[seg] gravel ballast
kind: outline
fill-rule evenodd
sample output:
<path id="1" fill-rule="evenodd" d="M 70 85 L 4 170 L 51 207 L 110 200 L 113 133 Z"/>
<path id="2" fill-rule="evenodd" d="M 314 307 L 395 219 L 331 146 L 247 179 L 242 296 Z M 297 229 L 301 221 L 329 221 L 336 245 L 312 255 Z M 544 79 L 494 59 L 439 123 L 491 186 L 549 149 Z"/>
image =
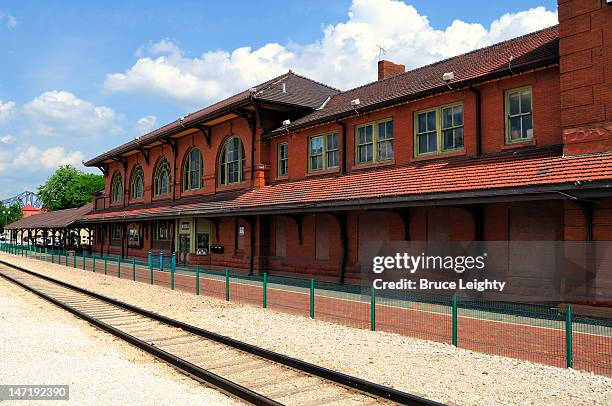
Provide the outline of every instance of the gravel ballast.
<path id="1" fill-rule="evenodd" d="M 246 305 L 235 304 L 212 298 L 126 280 L 16 256 L 0 253 L 0 259 L 100 293 L 233 338 L 326 367 L 446 403 L 465 405 L 512 405 L 535 404 L 558 405 L 585 405 L 612 404 L 612 379 L 585 372 L 542 365 L 514 359 L 478 353 L 438 343 L 382 332 L 373 332 Z"/>
<path id="2" fill-rule="evenodd" d="M 29 385 L 69 385 L 69 401 L 24 401 L 0 402 L 4 404 L 24 405 L 28 404 L 87 405 L 198 405 L 213 405 L 228 406 L 241 404 L 214 390 L 203 386 L 143 352 L 101 331 L 28 292 L 0 278 L 0 384 Z"/>

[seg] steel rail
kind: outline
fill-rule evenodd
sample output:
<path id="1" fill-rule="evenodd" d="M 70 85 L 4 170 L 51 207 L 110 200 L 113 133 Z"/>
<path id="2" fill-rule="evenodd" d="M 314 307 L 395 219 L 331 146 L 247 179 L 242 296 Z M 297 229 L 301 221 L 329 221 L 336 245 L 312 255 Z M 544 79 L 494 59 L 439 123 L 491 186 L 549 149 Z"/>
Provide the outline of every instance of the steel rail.
<path id="1" fill-rule="evenodd" d="M 0 264 L 13 268 L 33 276 L 89 296 L 171 326 L 178 328 L 196 335 L 234 348 L 332 382 L 351 389 L 400 404 L 412 406 L 443 406 L 444 404 L 346 374 L 265 349 L 224 336 L 138 307 L 35 272 L 13 264 L 0 260 Z M 187 368 L 202 371 L 212 375 L 211 379 L 219 379 L 221 384 L 233 390 L 236 384 L 196 366 L 173 355 L 150 345 L 95 319 L 92 323 L 113 334 L 117 333 L 128 336 L 131 340 L 141 342 L 144 347 L 134 344 L 148 352 L 159 351 L 164 352 L 163 356 L 173 360 L 179 360 L 185 363 Z M 44 298 L 75 314 L 80 312 L 52 298 L 47 298 L 45 294 Z M 264 403 L 252 402 L 256 404 L 280 404 L 264 397 L 263 401 L 269 401 L 275 403 Z M 21 283 L 17 282 L 20 286 L 39 294 Z M 4 278 L 13 279 L 1 273 L 0 273 Z M 249 390 L 253 395 L 262 396 Z M 94 318 L 84 315 L 90 319 Z M 149 351 L 147 347 L 152 347 Z"/>

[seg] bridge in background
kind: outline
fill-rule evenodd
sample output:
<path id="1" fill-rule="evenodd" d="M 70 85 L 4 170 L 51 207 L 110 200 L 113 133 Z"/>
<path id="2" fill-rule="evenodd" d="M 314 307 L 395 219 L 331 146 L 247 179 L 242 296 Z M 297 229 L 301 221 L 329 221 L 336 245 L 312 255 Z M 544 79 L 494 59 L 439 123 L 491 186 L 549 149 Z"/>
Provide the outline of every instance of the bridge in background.
<path id="1" fill-rule="evenodd" d="M 24 191 L 18 195 L 1 201 L 4 206 L 8 207 L 14 204 L 14 203 L 18 203 L 20 207 L 24 208 L 24 206 L 28 205 L 32 206 L 36 208 L 41 208 L 41 203 L 39 197 L 33 192 L 28 191 Z"/>

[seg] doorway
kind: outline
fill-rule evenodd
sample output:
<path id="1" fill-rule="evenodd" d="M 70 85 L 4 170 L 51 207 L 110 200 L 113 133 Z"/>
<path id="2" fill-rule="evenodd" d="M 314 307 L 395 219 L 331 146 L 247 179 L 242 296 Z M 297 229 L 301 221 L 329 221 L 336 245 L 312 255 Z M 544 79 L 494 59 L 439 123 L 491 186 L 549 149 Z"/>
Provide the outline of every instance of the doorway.
<path id="1" fill-rule="evenodd" d="M 186 234 L 182 234 L 180 235 L 179 246 L 179 257 L 178 262 L 183 265 L 187 265 L 187 260 L 190 249 L 190 235 Z"/>

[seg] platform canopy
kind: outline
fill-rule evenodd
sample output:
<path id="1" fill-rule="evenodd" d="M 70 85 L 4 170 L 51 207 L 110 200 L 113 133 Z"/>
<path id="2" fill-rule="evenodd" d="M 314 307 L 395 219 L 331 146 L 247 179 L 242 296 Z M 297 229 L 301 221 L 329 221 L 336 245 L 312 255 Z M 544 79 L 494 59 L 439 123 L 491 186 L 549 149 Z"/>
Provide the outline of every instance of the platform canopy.
<path id="1" fill-rule="evenodd" d="M 93 206 L 90 202 L 82 207 L 53 211 L 45 212 L 27 217 L 10 224 L 5 227 L 8 230 L 33 229 L 49 229 L 66 228 L 71 226 L 80 218 L 91 211 Z"/>

